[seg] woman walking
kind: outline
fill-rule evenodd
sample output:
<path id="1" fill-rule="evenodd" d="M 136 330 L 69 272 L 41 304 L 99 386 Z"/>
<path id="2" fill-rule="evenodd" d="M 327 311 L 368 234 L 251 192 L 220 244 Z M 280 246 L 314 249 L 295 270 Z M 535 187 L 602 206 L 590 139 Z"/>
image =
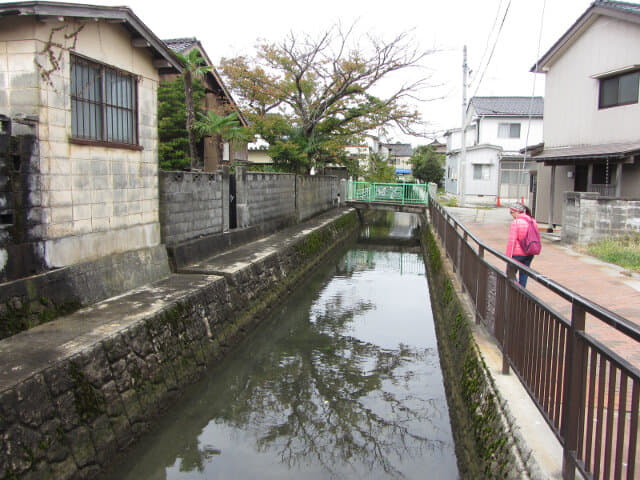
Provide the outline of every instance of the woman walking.
<path id="1" fill-rule="evenodd" d="M 506 252 L 507 255 L 522 264 L 528 267 L 531 265 L 534 255 L 527 252 L 525 243 L 530 227 L 535 229 L 534 231 L 537 235 L 538 229 L 537 222 L 531 216 L 531 212 L 527 206 L 520 204 L 516 204 L 510 208 L 510 212 L 514 220 L 511 224 L 510 229 Z M 526 287 L 528 276 L 523 270 L 519 270 L 519 277 L 518 281 L 521 286 Z M 538 234 L 538 245 L 540 244 Z"/>

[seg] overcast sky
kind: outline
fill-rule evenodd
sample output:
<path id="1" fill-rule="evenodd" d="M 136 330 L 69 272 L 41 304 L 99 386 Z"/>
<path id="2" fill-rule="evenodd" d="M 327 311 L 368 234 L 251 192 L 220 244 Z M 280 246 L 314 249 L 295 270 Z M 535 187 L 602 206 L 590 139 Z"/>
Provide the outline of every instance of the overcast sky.
<path id="1" fill-rule="evenodd" d="M 441 137 L 444 130 L 458 126 L 460 122 L 462 99 L 462 47 L 467 44 L 469 68 L 473 70 L 467 96 L 531 95 L 535 76 L 535 94 L 544 95 L 544 76 L 528 73 L 531 67 L 590 5 L 591 0 L 545 0 L 512 0 L 490 64 L 478 89 L 478 81 L 483 68 L 480 62 L 487 49 L 492 45 L 509 0 L 430 0 L 414 1 L 400 0 L 380 2 L 375 0 L 327 0 L 319 2 L 303 2 L 299 0 L 277 0 L 211 1 L 183 0 L 175 2 L 164 2 L 144 0 L 98 0 L 80 2 L 110 5 L 127 5 L 161 39 L 195 36 L 200 40 L 212 61 L 217 64 L 220 58 L 253 53 L 258 38 L 276 42 L 291 32 L 319 33 L 339 21 L 348 25 L 357 20 L 358 32 L 369 32 L 386 37 L 411 29 L 417 45 L 426 50 L 435 49 L 440 52 L 426 57 L 425 64 L 432 72 L 429 82 L 439 86 L 422 92 L 422 96 L 430 98 L 445 97 L 440 100 L 419 103 L 417 107 L 430 123 L 429 131 Z M 397 135 L 389 141 L 406 141 L 417 145 L 426 141 Z M 412 70 L 409 75 L 425 76 L 427 71 Z M 538 45 L 542 25 L 540 51 Z"/>

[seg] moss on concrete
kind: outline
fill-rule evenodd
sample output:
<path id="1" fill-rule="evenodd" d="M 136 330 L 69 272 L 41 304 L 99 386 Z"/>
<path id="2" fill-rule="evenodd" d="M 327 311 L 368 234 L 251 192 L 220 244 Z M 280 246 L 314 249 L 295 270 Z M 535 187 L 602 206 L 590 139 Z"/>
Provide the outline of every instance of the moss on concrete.
<path id="1" fill-rule="evenodd" d="M 54 320 L 54 319 L 71 313 L 79 309 L 81 305 L 78 301 L 68 301 L 56 304 L 51 300 L 45 297 L 37 297 L 34 292 L 32 296 L 34 300 L 24 302 L 19 299 L 13 299 L 1 305 L 0 306 L 0 339 L 6 338 L 33 327 Z"/>
<path id="2" fill-rule="evenodd" d="M 470 320 L 459 298 L 448 271 L 444 267 L 441 251 L 427 221 L 423 221 L 421 240 L 426 265 L 445 387 L 454 437 L 460 474 L 462 479 L 492 479 L 519 478 L 521 474 L 517 459 L 513 456 L 511 447 L 513 440 L 502 414 L 501 404 L 494 387 L 486 365 L 480 355 L 472 335 Z"/>
<path id="3" fill-rule="evenodd" d="M 79 416 L 84 420 L 89 423 L 93 421 L 105 411 L 105 402 L 104 395 L 97 389 L 90 384 L 80 366 L 74 362 L 69 363 L 69 374 L 74 382 L 74 387 L 73 391 L 76 410 Z"/>

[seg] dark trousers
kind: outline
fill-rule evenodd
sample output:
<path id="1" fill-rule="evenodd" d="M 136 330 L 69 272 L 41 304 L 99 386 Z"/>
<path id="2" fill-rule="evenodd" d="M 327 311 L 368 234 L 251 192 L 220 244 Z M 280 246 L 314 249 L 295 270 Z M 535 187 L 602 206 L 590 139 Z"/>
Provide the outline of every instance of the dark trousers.
<path id="1" fill-rule="evenodd" d="M 534 255 L 525 256 L 513 255 L 513 259 L 526 266 L 529 267 L 533 259 Z M 519 283 L 522 287 L 526 287 L 528 276 L 523 270 L 519 270 Z"/>

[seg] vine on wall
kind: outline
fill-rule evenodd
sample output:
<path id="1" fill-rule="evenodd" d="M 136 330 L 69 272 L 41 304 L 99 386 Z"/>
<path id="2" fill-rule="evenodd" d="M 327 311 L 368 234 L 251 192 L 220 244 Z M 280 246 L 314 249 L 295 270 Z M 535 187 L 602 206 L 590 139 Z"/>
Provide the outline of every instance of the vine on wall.
<path id="1" fill-rule="evenodd" d="M 71 32 L 67 33 L 63 33 L 62 39 L 58 42 L 55 38 L 56 34 L 67 30 L 70 25 L 64 25 L 52 28 L 49 34 L 49 37 L 43 48 L 38 54 L 44 56 L 44 60 L 42 64 L 38 61 L 38 57 L 34 60 L 43 81 L 55 90 L 55 86 L 51 77 L 56 72 L 61 71 L 62 65 L 62 57 L 64 52 L 74 50 L 78 40 L 78 35 L 83 29 L 85 25 L 81 24 Z"/>

